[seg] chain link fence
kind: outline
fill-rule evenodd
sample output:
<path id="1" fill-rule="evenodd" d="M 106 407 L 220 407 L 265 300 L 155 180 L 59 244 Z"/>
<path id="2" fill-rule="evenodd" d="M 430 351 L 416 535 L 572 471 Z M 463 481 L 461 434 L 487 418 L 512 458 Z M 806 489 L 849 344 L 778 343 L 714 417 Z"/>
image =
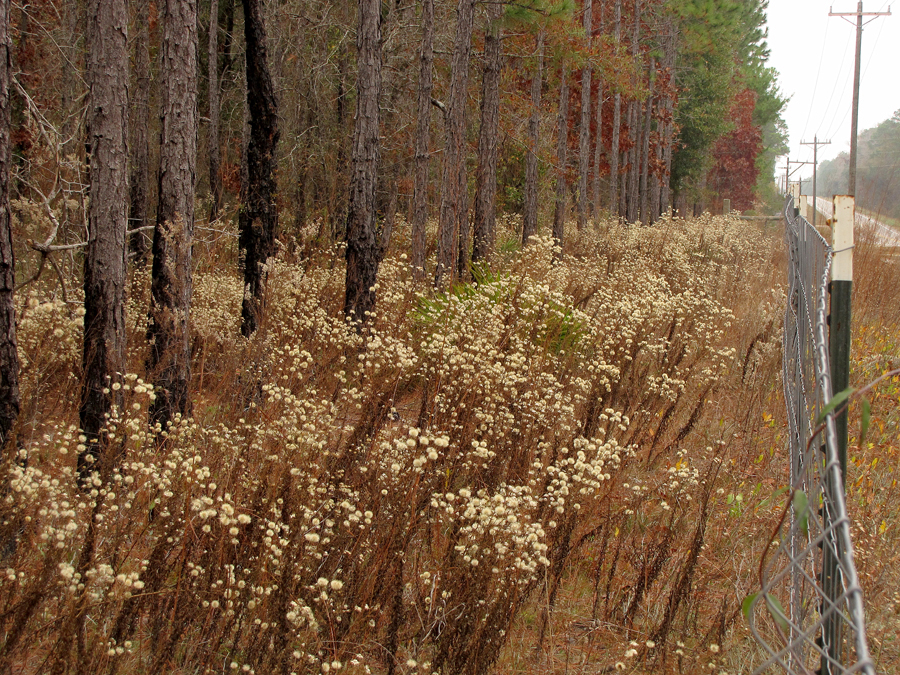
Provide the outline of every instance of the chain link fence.
<path id="1" fill-rule="evenodd" d="M 789 253 L 788 296 L 784 328 L 783 381 L 789 424 L 791 498 L 777 532 L 761 560 L 759 570 L 760 591 L 746 600 L 744 608 L 753 635 L 769 656 L 754 673 L 776 672 L 779 668 L 792 675 L 832 675 L 852 673 L 875 674 L 866 639 L 862 593 L 855 568 L 833 414 L 821 415 L 832 395 L 828 346 L 828 287 L 833 250 L 826 241 L 804 218 L 796 216 L 792 198 L 788 198 L 784 209 L 786 245 Z"/>

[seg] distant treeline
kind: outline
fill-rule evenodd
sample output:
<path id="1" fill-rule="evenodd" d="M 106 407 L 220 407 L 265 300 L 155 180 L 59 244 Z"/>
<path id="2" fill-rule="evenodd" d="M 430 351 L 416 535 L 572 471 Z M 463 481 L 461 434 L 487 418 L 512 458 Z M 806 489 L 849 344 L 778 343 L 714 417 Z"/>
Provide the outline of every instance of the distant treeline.
<path id="1" fill-rule="evenodd" d="M 900 109 L 892 117 L 874 128 L 863 131 L 859 137 L 857 168 L 857 203 L 864 208 L 892 218 L 900 218 L 900 132 Z M 848 185 L 849 153 L 844 152 L 832 160 L 823 162 L 817 171 L 817 195 L 827 197 L 836 194 L 846 194 Z M 808 193 L 812 192 L 810 183 Z M 805 184 L 804 193 L 808 192 Z"/>

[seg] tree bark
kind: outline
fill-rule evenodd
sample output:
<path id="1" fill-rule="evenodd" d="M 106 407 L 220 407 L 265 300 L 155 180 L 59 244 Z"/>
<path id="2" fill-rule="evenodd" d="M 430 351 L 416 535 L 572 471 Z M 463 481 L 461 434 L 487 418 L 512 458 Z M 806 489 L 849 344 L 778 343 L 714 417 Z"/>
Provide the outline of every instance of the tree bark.
<path id="1" fill-rule="evenodd" d="M 11 117 L 9 88 L 11 71 L 11 39 L 9 31 L 10 0 L 0 0 L 0 453 L 13 441 L 13 432 L 20 409 L 19 372 L 14 301 L 15 263 L 11 229 L 10 188 L 11 149 L 10 137 Z"/>
<path id="2" fill-rule="evenodd" d="M 593 163 L 593 176 L 592 191 L 591 214 L 596 218 L 599 214 L 601 206 L 601 180 L 600 176 L 602 153 L 602 121 L 603 99 L 603 83 L 602 79 L 598 79 L 597 88 L 597 97 L 595 123 L 596 130 L 595 137 L 595 143 Z M 600 4 L 600 33 L 601 39 L 604 32 L 605 25 L 604 6 L 602 2 Z"/>
<path id="3" fill-rule="evenodd" d="M 649 176 L 649 161 L 650 139 L 654 98 L 653 93 L 653 74 L 655 70 L 655 58 L 651 56 L 650 67 L 647 74 L 650 82 L 650 92 L 645 104 L 644 127 L 642 134 L 642 144 L 640 186 L 639 192 L 640 196 L 640 218 L 642 223 L 647 226 L 650 221 L 648 184 Z"/>
<path id="4" fill-rule="evenodd" d="M 642 124 L 641 105 L 639 101 L 634 100 L 629 103 L 629 141 L 630 145 L 628 165 L 628 190 L 626 206 L 628 222 L 636 222 L 638 218 L 638 212 L 639 198 L 638 194 L 639 182 L 639 170 L 641 143 L 640 133 Z"/>
<path id="5" fill-rule="evenodd" d="M 588 189 L 590 162 L 590 133 L 591 111 L 591 66 L 589 62 L 582 68 L 581 111 L 579 142 L 578 202 L 577 207 L 577 226 L 579 230 L 583 228 L 588 216 Z M 593 22 L 592 15 L 592 0 L 584 0 L 583 25 L 585 33 L 585 49 L 589 55 L 591 48 Z"/>
<path id="6" fill-rule="evenodd" d="M 539 117 L 541 101 L 544 48 L 544 32 L 542 28 L 537 37 L 537 62 L 531 85 L 531 112 L 528 123 L 528 147 L 526 159 L 524 206 L 522 243 L 523 247 L 527 245 L 530 237 L 537 234 L 538 198 L 538 159 L 537 154 L 539 139 Z"/>
<path id="7" fill-rule="evenodd" d="M 552 235 L 556 245 L 561 247 L 564 241 L 567 183 L 566 178 L 568 122 L 568 101 L 569 93 L 567 79 L 567 67 L 564 61 L 561 65 L 559 110 L 558 111 L 558 132 L 556 157 L 557 163 L 557 174 L 554 219 Z"/>
<path id="8" fill-rule="evenodd" d="M 485 35 L 485 49 L 482 88 L 481 115 L 476 183 L 472 263 L 488 259 L 494 246 L 496 209 L 496 187 L 500 98 L 500 78 L 502 63 L 502 37 L 500 24 L 504 5 L 499 2 L 489 5 Z"/>
<path id="9" fill-rule="evenodd" d="M 674 129 L 673 115 L 674 111 L 674 90 L 672 81 L 676 56 L 674 27 L 671 22 L 667 22 L 667 37 L 665 43 L 664 55 L 667 72 L 667 93 L 664 106 L 664 128 L 662 141 L 663 149 L 663 158 L 664 172 L 660 179 L 661 184 L 660 195 L 660 214 L 667 212 L 671 206 L 671 185 L 670 181 L 673 151 Z"/>
<path id="10" fill-rule="evenodd" d="M 277 161 L 276 156 L 279 133 L 275 95 L 267 58 L 266 33 L 260 7 L 260 0 L 243 0 L 245 20 L 247 103 L 250 120 L 250 134 L 247 149 L 247 181 L 239 217 L 239 248 L 243 256 L 244 291 L 241 316 L 241 333 L 247 337 L 256 330 L 262 317 L 266 280 L 265 265 L 275 253 L 275 239 L 277 235 L 278 215 L 275 202 Z"/>
<path id="11" fill-rule="evenodd" d="M 135 44 L 135 90 L 133 98 L 133 106 L 134 116 L 130 131 L 131 143 L 131 172 L 130 176 L 129 229 L 136 230 L 148 224 L 149 212 L 150 159 L 149 148 L 150 104 L 151 79 L 149 41 L 149 2 L 138 2 L 137 7 L 136 23 L 137 33 Z M 148 250 L 150 239 L 144 231 L 137 231 L 132 235 L 130 245 L 138 261 L 144 261 Z"/>
<path id="12" fill-rule="evenodd" d="M 209 115 L 208 154 L 208 170 L 211 201 L 209 218 L 211 222 L 217 219 L 221 205 L 222 193 L 222 184 L 220 166 L 220 148 L 219 121 L 220 111 L 218 69 L 218 0 L 210 0 L 209 30 L 208 37 L 208 93 Z"/>
<path id="13" fill-rule="evenodd" d="M 84 483 L 104 458 L 108 446 L 107 423 L 114 408 L 122 409 L 121 381 L 125 371 L 126 332 L 124 306 L 125 289 L 126 211 L 128 200 L 127 173 L 128 90 L 127 11 L 125 0 L 94 0 L 89 4 L 88 27 L 88 141 L 90 148 L 90 197 L 88 213 L 88 242 L 84 262 L 84 286 L 83 381 L 79 416 L 82 432 L 87 438 L 86 449 L 78 455 L 78 478 Z"/>
<path id="14" fill-rule="evenodd" d="M 465 109 L 474 15 L 474 0 L 459 0 L 457 11 L 457 27 L 451 69 L 451 80 L 449 101 L 446 119 L 446 145 L 443 158 L 437 267 L 435 275 L 435 286 L 440 287 L 452 279 L 454 271 L 454 256 L 458 248 L 458 233 L 459 212 L 462 204 L 464 185 L 460 180 L 465 160 Z"/>
<path id="15" fill-rule="evenodd" d="M 639 215 L 639 185 L 642 115 L 640 102 L 634 99 L 629 106 L 629 139 L 631 147 L 629 153 L 627 216 L 628 222 L 637 222 Z M 634 7 L 633 26 L 631 52 L 635 73 L 633 81 L 633 89 L 636 90 L 639 70 L 640 1 L 635 0 Z"/>
<path id="16" fill-rule="evenodd" d="M 620 215 L 618 193 L 620 145 L 621 110 L 621 93 L 617 91 L 614 100 L 612 131 L 612 136 L 608 154 L 610 169 L 609 192 L 609 212 Z M 619 44 L 621 37 L 621 0 L 616 0 L 615 9 L 615 27 L 614 31 L 615 45 Z"/>
<path id="17" fill-rule="evenodd" d="M 417 122 L 415 142 L 414 210 L 412 223 L 411 260 L 412 267 L 420 278 L 424 278 L 425 268 L 428 174 L 430 161 L 429 152 L 433 79 L 434 0 L 422 0 L 422 39 L 420 51 L 420 65 L 417 108 Z"/>
<path id="18" fill-rule="evenodd" d="M 469 220 L 468 184 L 465 156 L 463 160 L 460 166 L 460 171 L 458 179 L 460 187 L 460 198 L 457 227 L 458 239 L 458 250 L 456 264 L 455 279 L 467 282 L 469 269 L 469 255 L 471 224 Z"/>
<path id="19" fill-rule="evenodd" d="M 189 317 L 192 288 L 191 252 L 194 222 L 194 195 L 196 176 L 196 142 L 198 123 L 197 98 L 197 0 L 165 0 L 163 7 L 160 71 L 162 75 L 162 94 L 159 193 L 159 202 L 153 242 L 153 260 L 148 335 L 151 347 L 147 366 L 156 387 L 156 397 L 150 409 L 151 421 L 164 429 L 176 414 L 186 415 L 189 411 L 190 352 Z"/>
<path id="20" fill-rule="evenodd" d="M 357 102 L 351 159 L 351 176 L 347 224 L 345 316 L 354 319 L 360 327 L 367 322 L 375 306 L 375 284 L 382 253 L 376 223 L 376 196 L 379 149 L 379 102 L 382 83 L 381 0 L 358 0 L 357 56 Z"/>

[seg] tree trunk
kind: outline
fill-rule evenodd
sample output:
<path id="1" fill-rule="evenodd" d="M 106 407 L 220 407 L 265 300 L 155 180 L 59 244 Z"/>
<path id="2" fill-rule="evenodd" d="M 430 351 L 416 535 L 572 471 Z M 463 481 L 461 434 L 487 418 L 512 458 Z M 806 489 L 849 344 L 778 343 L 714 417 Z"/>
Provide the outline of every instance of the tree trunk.
<path id="1" fill-rule="evenodd" d="M 500 23 L 504 6 L 501 2 L 489 5 L 485 38 L 485 48 L 478 155 L 478 166 L 476 176 L 476 183 L 472 263 L 488 259 L 493 249 L 495 236 L 497 156 L 500 100 L 499 93 L 502 62 L 502 40 Z"/>
<path id="2" fill-rule="evenodd" d="M 382 83 L 381 0 L 358 0 L 357 56 L 357 104 L 351 158 L 351 176 L 347 224 L 347 263 L 344 314 L 353 319 L 361 326 L 367 322 L 375 304 L 375 284 L 382 254 L 376 223 L 376 196 L 379 149 L 379 102 Z"/>
<path id="3" fill-rule="evenodd" d="M 0 0 L 0 453 L 11 443 L 13 430 L 20 410 L 19 365 L 17 350 L 16 324 L 14 303 L 15 265 L 11 231 L 10 183 L 11 150 L 10 135 L 11 117 L 9 88 L 11 71 L 11 40 L 9 30 L 10 0 Z M 4 452 L 0 457 L 0 463 L 6 457 Z"/>
<path id="4" fill-rule="evenodd" d="M 450 92 L 446 124 L 446 145 L 443 159 L 437 267 L 435 277 L 435 286 L 439 287 L 452 280 L 454 269 L 454 256 L 458 247 L 458 223 L 464 187 L 460 180 L 465 159 L 465 109 L 474 15 L 474 0 L 459 0 L 457 11 L 457 29 L 452 60 Z"/>
<path id="5" fill-rule="evenodd" d="M 537 37 L 537 62 L 531 85 L 531 113 L 528 123 L 528 149 L 526 159 L 524 207 L 522 243 L 523 247 L 527 245 L 530 237 L 537 234 L 538 198 L 538 159 L 537 154 L 539 139 L 539 118 L 542 88 L 542 77 L 544 50 L 544 32 L 542 28 Z"/>
<path id="6" fill-rule="evenodd" d="M 294 230 L 298 235 L 307 222 L 307 196 L 310 179 L 309 157 L 310 151 L 309 110 L 309 105 L 301 101 L 296 113 L 298 122 L 297 134 L 300 140 L 301 156 L 292 158 L 292 162 L 296 176 L 295 197 Z"/>
<path id="7" fill-rule="evenodd" d="M 194 221 L 194 193 L 196 177 L 196 142 L 198 122 L 197 101 L 197 0 L 164 0 L 160 70 L 162 77 L 162 94 L 159 193 L 159 202 L 153 242 L 153 260 L 148 335 L 151 346 L 148 367 L 156 387 L 156 398 L 150 409 L 151 421 L 164 429 L 176 414 L 186 415 L 189 411 L 190 351 L 189 317 L 192 288 L 191 252 Z"/>
<path id="8" fill-rule="evenodd" d="M 629 139 L 631 147 L 629 151 L 627 218 L 628 222 L 637 222 L 639 215 L 639 184 L 642 116 L 640 102 L 634 99 L 629 106 Z M 633 81 L 633 89 L 636 90 L 640 71 L 639 56 L 640 0 L 635 0 L 631 51 L 635 74 Z"/>
<path id="9" fill-rule="evenodd" d="M 640 101 L 634 100 L 629 103 L 629 142 L 631 146 L 628 153 L 628 188 L 626 205 L 627 213 L 626 220 L 632 223 L 638 220 L 638 187 L 640 148 L 640 129 L 642 121 Z"/>
<path id="10" fill-rule="evenodd" d="M 596 131 L 595 136 L 595 144 L 593 162 L 593 177 L 592 190 L 591 213 L 596 219 L 599 215 L 601 204 L 601 183 L 600 174 L 602 154 L 602 120 L 603 98 L 603 83 L 602 79 L 598 79 L 595 124 Z M 604 6 L 600 1 L 600 33 L 601 39 L 604 32 L 605 25 Z"/>
<path id="11" fill-rule="evenodd" d="M 83 382 L 79 416 L 82 432 L 87 438 L 86 449 L 78 455 L 78 478 L 84 483 L 106 452 L 108 442 L 106 426 L 113 407 L 122 408 L 122 393 L 120 386 L 125 369 L 126 332 L 124 306 L 125 289 L 126 211 L 128 200 L 127 173 L 128 88 L 127 9 L 125 0 L 94 0 L 89 4 L 88 29 L 88 75 L 89 97 L 87 126 L 90 151 L 90 196 L 88 214 L 88 244 L 84 260 L 84 285 Z"/>
<path id="12" fill-rule="evenodd" d="M 218 0 L 210 0 L 210 9 L 208 43 L 208 91 L 209 113 L 208 156 L 208 167 L 211 202 L 209 220 L 216 221 L 221 206 L 222 186 L 220 167 L 220 149 L 219 126 L 220 107 L 219 99 L 218 62 L 217 38 L 218 34 Z"/>
<path id="13" fill-rule="evenodd" d="M 239 217 L 239 246 L 243 259 L 244 286 L 241 331 L 247 337 L 256 330 L 262 317 L 266 280 L 265 265 L 275 253 L 275 239 L 277 234 L 278 214 L 275 202 L 277 161 L 276 156 L 279 133 L 275 95 L 267 60 L 266 34 L 260 7 L 260 0 L 243 0 L 245 20 L 247 103 L 250 120 L 250 134 L 247 150 L 247 182 Z"/>
<path id="14" fill-rule="evenodd" d="M 135 47 L 135 90 L 133 98 L 134 119 L 130 130 L 131 142 L 131 162 L 129 216 L 129 229 L 137 229 L 148 225 L 149 209 L 150 160 L 149 149 L 150 99 L 151 79 L 149 41 L 149 2 L 138 2 L 137 7 L 136 23 L 137 33 Z M 138 261 L 144 261 L 149 247 L 150 238 L 144 231 L 137 231 L 131 237 L 130 246 Z"/>
<path id="15" fill-rule="evenodd" d="M 583 228 L 588 216 L 588 189 L 590 162 L 590 133 L 591 111 L 591 63 L 586 63 L 582 70 L 581 97 L 581 112 L 579 142 L 578 202 L 577 206 L 577 226 L 579 230 Z M 592 16 L 592 0 L 584 0 L 583 25 L 585 33 L 585 49 L 589 54 L 591 48 L 593 23 Z"/>
<path id="16" fill-rule="evenodd" d="M 471 225 L 469 218 L 468 187 L 465 156 L 461 165 L 458 179 L 460 187 L 460 206 L 458 214 L 457 230 L 458 234 L 458 250 L 456 262 L 456 279 L 463 281 L 468 281 L 469 264 L 469 256 Z"/>
<path id="17" fill-rule="evenodd" d="M 566 197 L 567 189 L 566 178 L 568 119 L 568 97 L 567 68 L 565 62 L 561 64 L 559 108 L 558 113 L 558 133 L 556 158 L 557 162 L 557 170 L 556 193 L 553 229 L 552 235 L 557 246 L 563 246 L 566 209 Z"/>
<path id="18" fill-rule="evenodd" d="M 609 193 L 609 212 L 620 215 L 618 193 L 620 145 L 621 110 L 621 93 L 617 91 L 615 95 L 613 112 L 612 137 L 608 153 L 610 168 Z M 621 37 L 621 0 L 616 0 L 615 9 L 615 27 L 614 31 L 615 45 L 619 44 Z"/>
<path id="19" fill-rule="evenodd" d="M 663 174 L 660 179 L 661 184 L 660 197 L 660 214 L 668 211 L 671 205 L 670 200 L 670 182 L 673 150 L 674 130 L 673 116 L 674 112 L 674 90 L 672 81 L 676 56 L 674 28 L 671 22 L 667 22 L 667 37 L 665 43 L 664 55 L 667 74 L 667 93 L 664 106 L 664 128 L 662 141 L 663 149 Z"/>
<path id="20" fill-rule="evenodd" d="M 642 134 L 642 148 L 640 182 L 640 219 L 644 225 L 648 225 L 650 221 L 648 184 L 649 172 L 649 154 L 653 107 L 653 73 L 655 69 L 655 58 L 651 56 L 650 67 L 648 73 L 648 78 L 650 82 L 650 92 L 645 104 L 644 127 Z"/>
<path id="21" fill-rule="evenodd" d="M 420 53 L 420 64 L 415 145 L 414 209 L 412 224 L 411 261 L 412 266 L 418 276 L 424 278 L 425 269 L 426 237 L 429 155 L 429 146 L 433 81 L 434 0 L 422 0 L 422 39 Z"/>

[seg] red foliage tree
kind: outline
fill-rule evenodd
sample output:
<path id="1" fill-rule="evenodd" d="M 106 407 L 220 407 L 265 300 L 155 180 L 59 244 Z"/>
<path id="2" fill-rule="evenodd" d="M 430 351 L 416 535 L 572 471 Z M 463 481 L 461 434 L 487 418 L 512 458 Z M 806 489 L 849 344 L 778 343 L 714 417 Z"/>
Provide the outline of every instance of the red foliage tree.
<path id="1" fill-rule="evenodd" d="M 758 174 L 757 157 L 763 148 L 761 128 L 753 123 L 753 113 L 756 103 L 757 93 L 749 89 L 744 89 L 735 96 L 730 109 L 730 116 L 734 126 L 731 132 L 719 139 L 713 152 L 714 164 L 709 175 L 708 186 L 717 193 L 717 202 L 729 197 L 733 209 L 742 211 L 752 207 Z"/>

